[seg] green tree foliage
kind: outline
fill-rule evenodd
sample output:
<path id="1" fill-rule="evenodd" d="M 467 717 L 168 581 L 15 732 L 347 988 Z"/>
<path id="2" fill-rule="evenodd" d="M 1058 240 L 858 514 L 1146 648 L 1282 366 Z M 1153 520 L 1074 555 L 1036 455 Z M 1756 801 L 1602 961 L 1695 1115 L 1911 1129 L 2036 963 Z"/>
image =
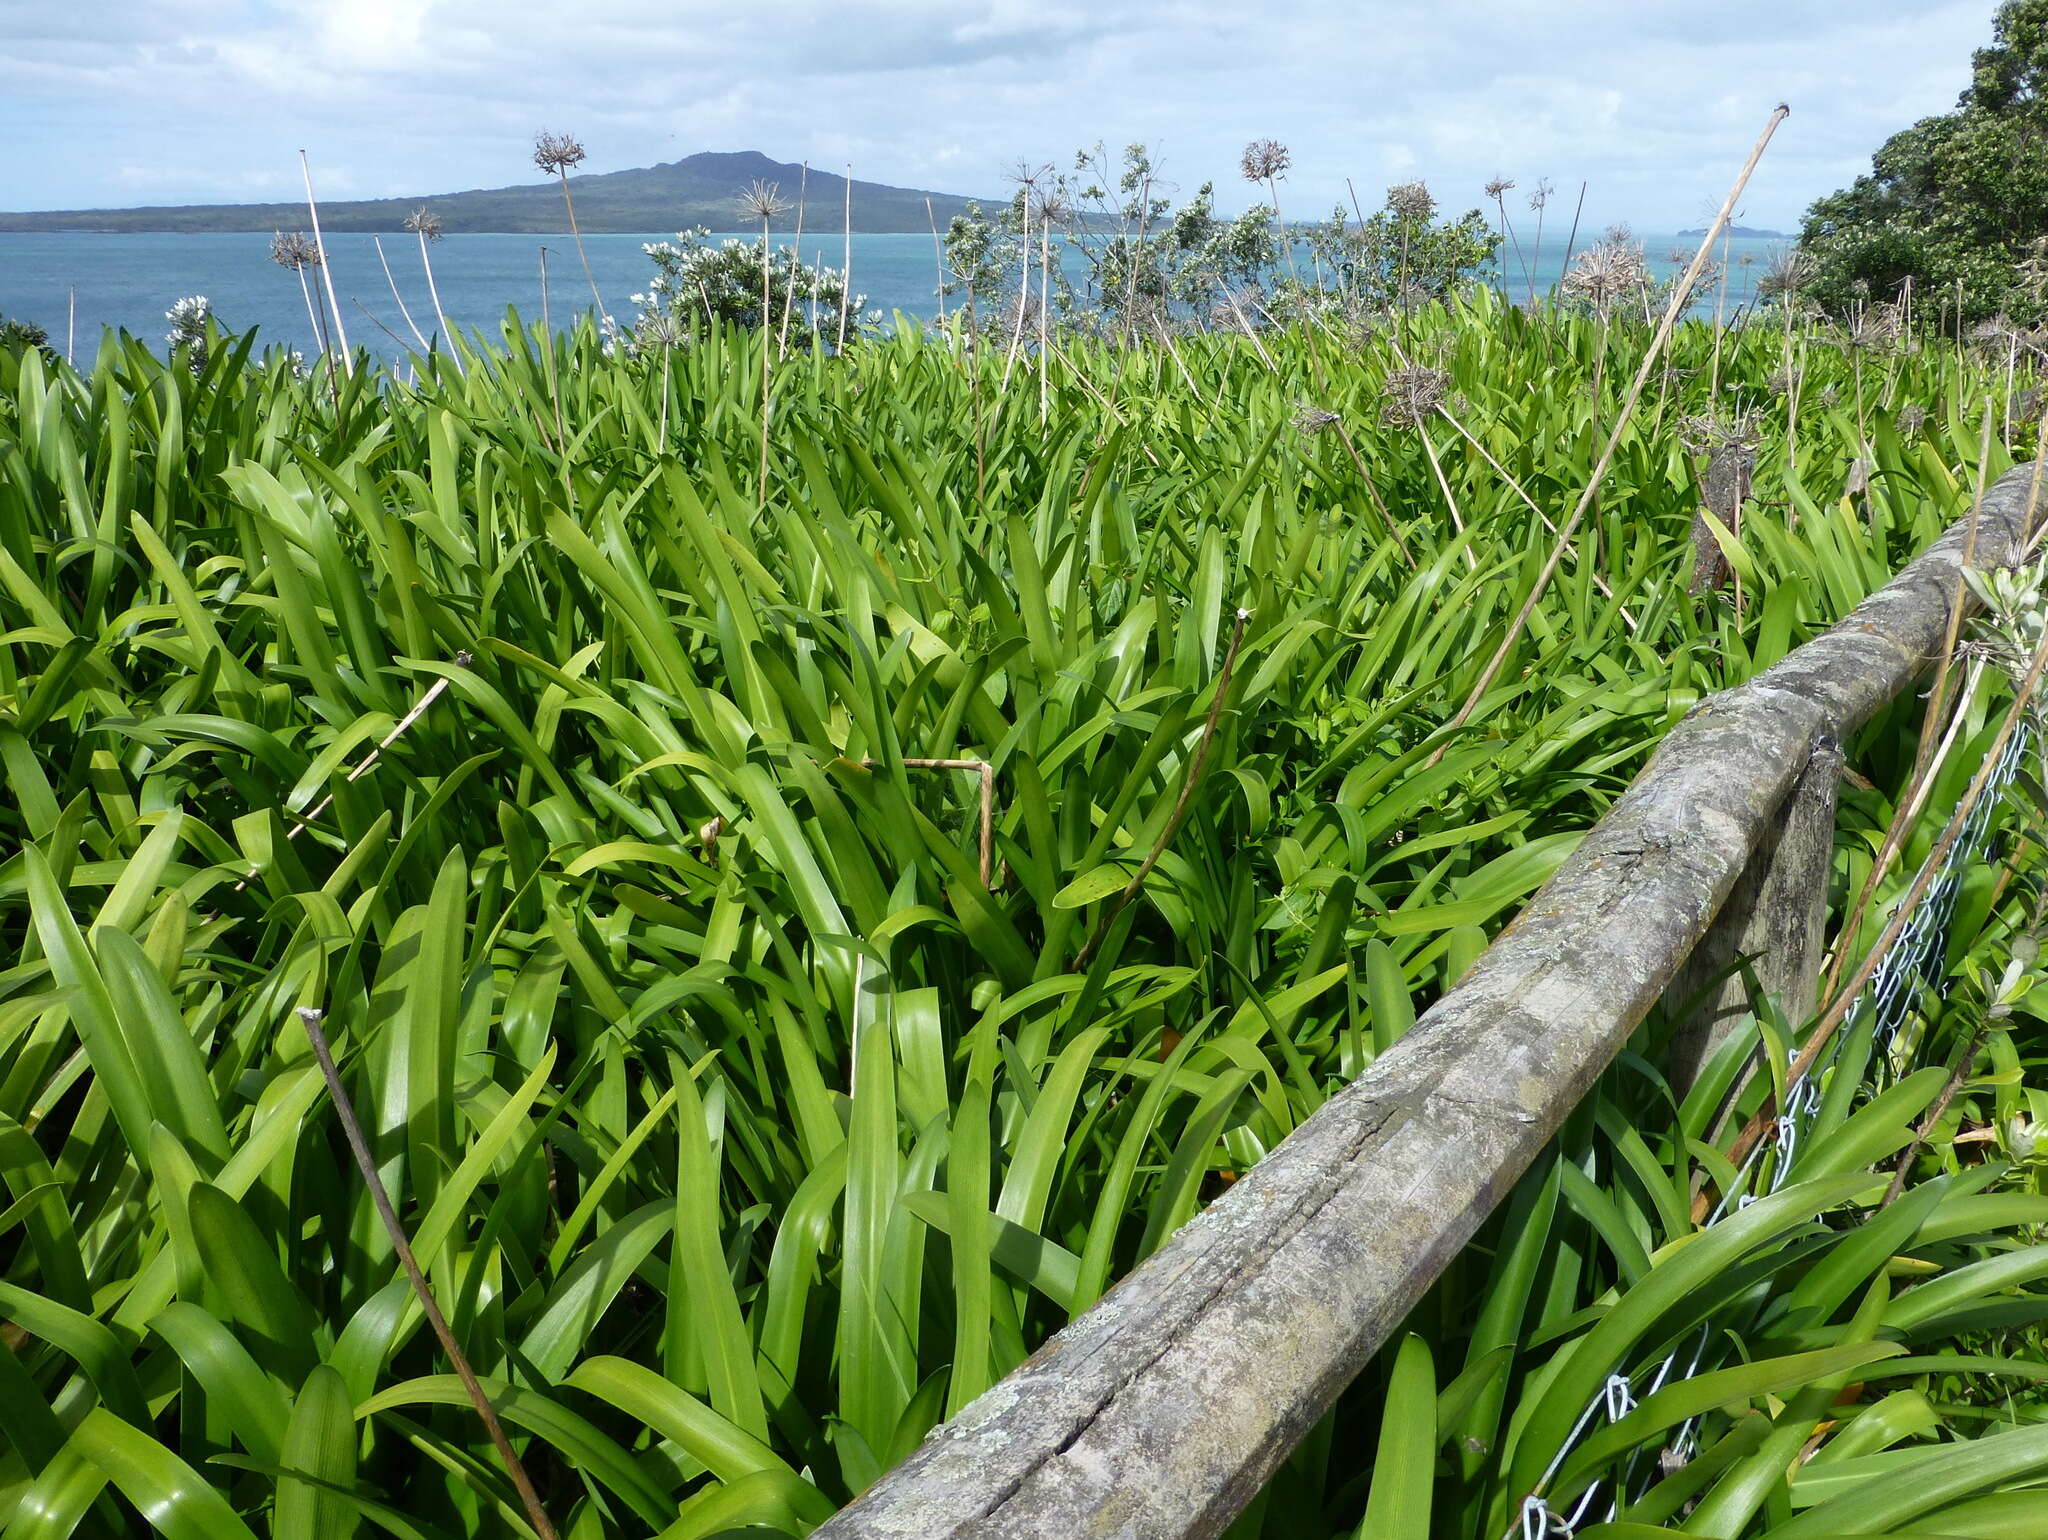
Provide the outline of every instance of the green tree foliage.
<path id="1" fill-rule="evenodd" d="M 1889 139 L 1874 156 L 1871 172 L 1809 208 L 1800 240 L 1807 263 L 1804 288 L 1822 307 L 1839 314 L 1864 299 L 1893 300 L 1909 278 L 1929 305 L 1960 290 L 1964 318 L 1975 320 L 2001 313 L 2029 324 L 2048 314 L 2048 0 L 2007 0 L 1995 19 L 1993 43 L 1974 54 L 1972 82 L 1951 113 L 1923 120 Z"/>
<path id="2" fill-rule="evenodd" d="M 1454 294 L 1491 260 L 1502 239 L 1480 211 L 1472 208 L 1455 218 L 1437 218 L 1437 202 L 1424 183 L 1412 182 L 1388 188 L 1384 207 L 1359 224 L 1348 224 L 1340 207 L 1325 224 L 1309 232 L 1309 245 L 1317 259 L 1316 278 L 1303 277 L 1294 285 L 1302 309 L 1318 298 L 1326 304 L 1333 294 L 1353 310 L 1406 309 Z"/>
<path id="3" fill-rule="evenodd" d="M 1500 238 L 1477 210 L 1439 220 L 1435 200 L 1420 182 L 1389 188 L 1385 207 L 1360 222 L 1339 208 L 1320 224 L 1286 225 L 1273 201 L 1256 203 L 1234 216 L 1218 215 L 1211 181 L 1177 204 L 1146 146 L 1132 143 L 1116 158 L 1100 144 L 1078 153 L 1068 174 L 1032 173 L 1028 232 L 1025 188 L 994 218 L 975 205 L 954 219 L 947 237 L 948 294 L 968 296 L 986 313 L 990 296 L 1019 288 L 1020 270 L 1048 223 L 1075 262 L 1072 286 L 1060 264 L 1029 279 L 1037 293 L 1049 279 L 1055 308 L 1069 328 L 1130 336 L 1170 329 L 1266 327 L 1311 315 L 1360 317 L 1449 297 L 1490 260 Z M 1248 148 L 1276 156 L 1273 178 L 1258 177 L 1271 190 L 1285 168 L 1285 148 L 1266 143 Z"/>
<path id="4" fill-rule="evenodd" d="M 27 321 L 0 316 L 0 352 L 17 355 L 30 350 L 40 351 L 48 358 L 55 357 L 48 345 L 48 335 L 45 329 Z"/>

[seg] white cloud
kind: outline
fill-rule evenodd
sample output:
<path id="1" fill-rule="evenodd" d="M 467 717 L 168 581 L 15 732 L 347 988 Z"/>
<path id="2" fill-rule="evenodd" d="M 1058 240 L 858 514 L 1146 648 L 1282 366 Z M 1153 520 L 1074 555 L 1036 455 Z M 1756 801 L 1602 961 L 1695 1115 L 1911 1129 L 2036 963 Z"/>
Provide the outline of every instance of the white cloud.
<path id="1" fill-rule="evenodd" d="M 1377 0 L 1298 0 L 1284 9 L 1205 0 L 1049 0 L 770 0 L 713 10 L 636 0 L 372 0 L 107 0 L 84 6 L 0 0 L 0 126 L 20 152 L 1 199 L 14 208 L 130 202 L 144 184 L 122 168 L 164 168 L 151 197 L 206 199 L 289 187 L 304 145 L 328 195 L 425 193 L 527 180 L 532 132 L 541 125 L 577 132 L 598 172 L 714 149 L 756 148 L 881 180 L 987 194 L 1017 159 L 1065 161 L 1081 142 L 1146 140 L 1185 189 L 1213 177 L 1225 207 L 1250 200 L 1234 171 L 1244 141 L 1271 134 L 1295 152 L 1283 202 L 1305 213 L 1343 200 L 1347 177 L 1369 201 L 1391 180 L 1422 174 L 1453 207 L 1475 202 L 1490 175 L 1588 185 L 1588 219 L 1632 218 L 1643 228 L 1692 222 L 1719 198 L 1774 102 L 1795 108 L 1750 191 L 1749 222 L 1791 224 L 1807 202 L 1857 173 L 1886 134 L 1953 104 L 1973 48 L 1986 42 L 1996 0 L 1726 0 L 1710 13 L 1651 0 Z"/>

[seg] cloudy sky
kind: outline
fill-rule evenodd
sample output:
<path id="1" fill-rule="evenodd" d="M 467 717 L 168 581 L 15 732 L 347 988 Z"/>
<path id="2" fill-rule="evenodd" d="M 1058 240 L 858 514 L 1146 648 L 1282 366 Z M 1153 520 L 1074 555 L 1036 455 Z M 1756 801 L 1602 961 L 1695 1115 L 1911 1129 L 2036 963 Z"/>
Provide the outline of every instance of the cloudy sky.
<path id="1" fill-rule="evenodd" d="M 1649 232 L 1705 222 L 1775 102 L 1793 106 L 1745 201 L 1746 223 L 1791 228 L 1808 201 L 1851 178 L 1888 133 L 1952 105 L 1997 5 L 1989 0 L 1378 0 L 891 0 L 742 0 L 729 4 L 595 0 L 0 0 L 0 209 L 254 200 L 295 194 L 298 148 L 310 151 L 323 197 L 423 194 L 528 180 L 534 130 L 572 130 L 590 150 L 587 172 L 639 166 L 707 149 L 759 149 L 778 159 L 851 166 L 862 179 L 975 194 L 994 191 L 1018 162 L 1067 161 L 1082 142 L 1149 142 L 1184 191 L 1213 176 L 1224 208 L 1251 202 L 1234 169 L 1247 139 L 1277 137 L 1294 152 L 1281 206 L 1289 216 L 1326 212 L 1351 179 L 1369 204 L 1389 182 L 1425 177 L 1445 202 L 1468 205 L 1494 175 L 1517 179 L 1520 198 L 1547 176 L 1568 206 L 1585 180 L 1588 221 L 1630 220 Z"/>

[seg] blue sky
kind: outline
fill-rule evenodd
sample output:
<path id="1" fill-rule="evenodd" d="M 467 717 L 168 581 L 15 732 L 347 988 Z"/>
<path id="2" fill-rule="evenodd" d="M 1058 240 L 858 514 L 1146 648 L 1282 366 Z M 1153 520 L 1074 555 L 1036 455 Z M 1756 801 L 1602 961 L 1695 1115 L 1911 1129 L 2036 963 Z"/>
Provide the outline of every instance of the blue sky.
<path id="1" fill-rule="evenodd" d="M 1235 168 L 1248 139 L 1280 138 L 1294 155 L 1281 206 L 1290 217 L 1328 212 L 1351 179 L 1368 205 L 1388 183 L 1422 176 L 1448 205 L 1470 206 L 1495 175 L 1518 181 L 1517 201 L 1546 176 L 1568 208 L 1584 179 L 1589 222 L 1629 219 L 1650 232 L 1705 222 L 1775 102 L 1794 107 L 1745 201 L 1746 223 L 1791 228 L 1807 203 L 1851 178 L 1888 133 L 1955 103 L 1972 49 L 1987 42 L 1996 0 L 1731 0 L 1683 7 L 1665 0 L 1419 0 L 1258 4 L 1240 0 L 903 0 L 887 5 L 754 0 L 723 7 L 603 0 L 0 0 L 0 139 L 9 144 L 0 207 L 14 209 L 255 200 L 297 195 L 297 149 L 309 150 L 322 197 L 424 194 L 529 180 L 536 128 L 575 132 L 596 172 L 670 160 L 698 150 L 752 148 L 901 185 L 988 194 L 1018 162 L 1067 162 L 1082 143 L 1147 141 L 1185 192 L 1214 177 L 1223 207 L 1252 201 Z"/>

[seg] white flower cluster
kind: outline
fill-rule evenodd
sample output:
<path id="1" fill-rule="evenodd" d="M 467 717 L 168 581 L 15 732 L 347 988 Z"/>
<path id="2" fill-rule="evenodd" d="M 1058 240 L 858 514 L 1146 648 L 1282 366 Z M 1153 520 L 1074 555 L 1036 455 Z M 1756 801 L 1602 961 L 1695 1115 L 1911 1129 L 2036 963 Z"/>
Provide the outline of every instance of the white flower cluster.
<path id="1" fill-rule="evenodd" d="M 619 340 L 631 350 L 680 345 L 707 319 L 747 327 L 771 325 L 788 338 L 836 338 L 840 330 L 841 306 L 845 305 L 848 336 L 880 325 L 880 314 L 866 309 L 865 296 L 847 294 L 843 275 L 828 266 L 807 267 L 791 247 L 774 248 L 764 260 L 761 242 L 728 237 L 713 245 L 708 228 L 680 231 L 674 241 L 642 243 L 656 270 L 643 289 L 630 297 L 637 312 L 629 338 Z M 764 275 L 769 286 L 764 316 Z"/>
<path id="2" fill-rule="evenodd" d="M 165 318 L 172 323 L 165 340 L 174 347 L 203 335 L 206 322 L 212 315 L 210 302 L 206 296 L 188 296 L 177 300 L 165 314 Z"/>
<path id="3" fill-rule="evenodd" d="M 187 349 L 189 366 L 195 378 L 203 373 L 210 359 L 207 337 L 208 324 L 213 318 L 209 300 L 204 296 L 189 296 L 178 300 L 164 313 L 171 326 L 165 337 L 166 344 L 174 351 L 181 347 Z"/>

